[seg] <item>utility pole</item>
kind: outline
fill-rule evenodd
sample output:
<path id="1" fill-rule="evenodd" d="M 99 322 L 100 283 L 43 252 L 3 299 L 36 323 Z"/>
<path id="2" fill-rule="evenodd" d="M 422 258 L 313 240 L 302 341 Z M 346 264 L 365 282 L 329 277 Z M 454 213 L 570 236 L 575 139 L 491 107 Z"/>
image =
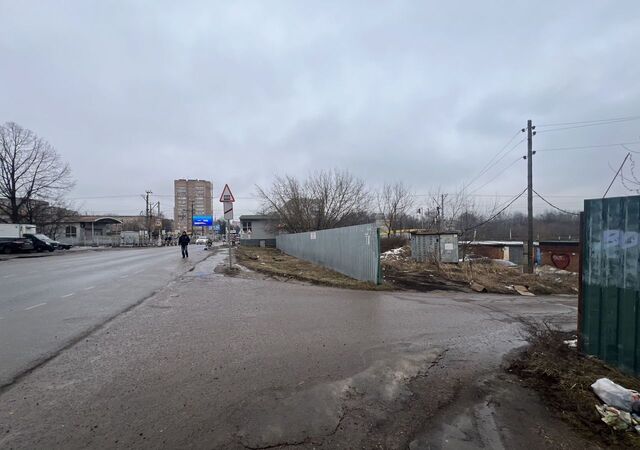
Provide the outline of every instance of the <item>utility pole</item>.
<path id="1" fill-rule="evenodd" d="M 534 232 L 533 228 L 533 163 L 533 155 L 534 155 L 532 138 L 535 134 L 535 126 L 532 126 L 532 121 L 528 119 L 527 126 L 527 145 L 528 143 L 527 154 L 528 182 L 528 186 L 527 190 L 528 194 L 528 228 L 527 251 L 527 262 L 526 269 L 527 273 L 533 273 L 534 271 L 535 251 L 533 241 Z"/>
<path id="2" fill-rule="evenodd" d="M 446 194 L 441 194 L 441 223 L 444 224 L 445 218 L 445 202 Z M 446 227 L 442 226 L 441 229 L 442 227 L 441 231 L 445 231 L 444 228 Z"/>
<path id="3" fill-rule="evenodd" d="M 162 240 L 162 232 L 163 230 L 162 225 L 162 221 L 160 213 L 160 200 L 159 202 L 158 200 L 157 205 L 158 210 L 157 217 L 160 222 L 160 224 L 158 228 L 158 239 L 160 243 Z"/>
<path id="4" fill-rule="evenodd" d="M 194 208 L 194 201 L 191 201 L 191 221 L 190 228 L 191 226 L 192 236 L 193 234 L 193 226 Z"/>
<path id="5" fill-rule="evenodd" d="M 146 226 L 149 242 L 151 237 L 150 225 L 151 219 L 150 221 L 151 212 L 149 202 L 149 197 L 151 193 L 152 195 L 152 191 L 148 190 L 147 189 L 145 198 L 146 202 Z"/>

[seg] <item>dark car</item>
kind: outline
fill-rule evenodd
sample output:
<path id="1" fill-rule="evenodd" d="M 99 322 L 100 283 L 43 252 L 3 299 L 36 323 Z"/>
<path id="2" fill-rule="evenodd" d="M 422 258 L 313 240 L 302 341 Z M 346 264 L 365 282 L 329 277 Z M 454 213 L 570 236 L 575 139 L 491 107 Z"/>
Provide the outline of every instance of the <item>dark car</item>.
<path id="1" fill-rule="evenodd" d="M 57 243 L 45 235 L 41 234 L 25 234 L 24 237 L 30 239 L 33 245 L 35 251 L 41 252 L 44 251 L 48 251 L 53 252 L 57 247 Z"/>
<path id="2" fill-rule="evenodd" d="M 12 253 L 27 252 L 35 249 L 31 240 L 26 238 L 0 238 L 0 253 L 8 254 Z"/>
<path id="3" fill-rule="evenodd" d="M 52 240 L 52 241 L 55 245 L 57 249 L 64 250 L 68 250 L 72 248 L 72 244 L 70 244 L 62 243 L 58 241 Z"/>

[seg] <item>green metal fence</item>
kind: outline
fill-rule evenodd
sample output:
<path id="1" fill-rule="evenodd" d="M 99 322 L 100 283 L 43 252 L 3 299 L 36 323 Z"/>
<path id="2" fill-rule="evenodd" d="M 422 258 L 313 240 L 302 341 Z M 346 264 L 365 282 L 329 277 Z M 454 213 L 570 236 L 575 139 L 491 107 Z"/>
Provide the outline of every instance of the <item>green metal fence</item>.
<path id="1" fill-rule="evenodd" d="M 579 319 L 580 342 L 582 350 L 620 368 L 629 373 L 640 374 L 640 248 L 639 244 L 640 228 L 640 196 L 631 196 L 605 199 L 585 200 L 582 228 L 582 262 Z"/>

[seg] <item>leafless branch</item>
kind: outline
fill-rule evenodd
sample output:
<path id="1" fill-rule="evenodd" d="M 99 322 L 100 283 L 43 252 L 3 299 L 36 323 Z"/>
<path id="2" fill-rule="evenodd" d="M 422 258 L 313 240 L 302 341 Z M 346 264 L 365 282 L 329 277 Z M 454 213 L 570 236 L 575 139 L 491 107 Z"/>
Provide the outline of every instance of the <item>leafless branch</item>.
<path id="1" fill-rule="evenodd" d="M 32 219 L 35 210 L 41 210 L 41 205 L 59 203 L 62 195 L 73 187 L 69 165 L 61 160 L 60 156 L 50 144 L 31 131 L 11 122 L 0 126 L 0 220 L 16 222 Z"/>

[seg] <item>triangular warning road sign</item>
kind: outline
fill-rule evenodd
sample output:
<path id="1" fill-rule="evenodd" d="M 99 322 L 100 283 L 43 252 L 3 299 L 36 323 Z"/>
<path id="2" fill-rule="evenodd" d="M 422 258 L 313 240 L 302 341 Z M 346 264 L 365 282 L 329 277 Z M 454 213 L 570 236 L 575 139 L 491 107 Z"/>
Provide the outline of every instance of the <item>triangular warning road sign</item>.
<path id="1" fill-rule="evenodd" d="M 221 202 L 235 202 L 235 200 L 232 193 L 231 192 L 229 187 L 226 183 L 225 186 L 219 200 Z"/>

